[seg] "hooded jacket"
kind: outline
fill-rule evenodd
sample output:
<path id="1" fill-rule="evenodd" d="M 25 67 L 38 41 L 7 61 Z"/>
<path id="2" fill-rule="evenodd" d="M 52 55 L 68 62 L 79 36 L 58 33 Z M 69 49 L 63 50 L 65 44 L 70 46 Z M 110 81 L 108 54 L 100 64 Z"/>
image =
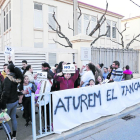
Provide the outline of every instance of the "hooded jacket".
<path id="1" fill-rule="evenodd" d="M 79 72 L 77 69 L 76 72 L 74 75 L 75 76 L 73 76 L 69 79 L 68 80 L 63 77 L 56 76 L 58 75 L 56 74 L 55 73 L 54 79 L 59 82 L 60 82 L 60 90 L 62 90 L 74 88 L 74 84 L 77 78 L 78 78 Z"/>
<path id="2" fill-rule="evenodd" d="M 1 105 L 2 109 L 5 109 L 6 108 L 6 104 L 13 103 L 17 101 L 18 99 L 17 87 L 18 83 L 22 82 L 21 81 L 20 79 L 16 79 L 15 75 L 14 73 L 10 73 L 9 76 L 8 74 L 4 81 L 3 87 L 3 91 L 1 97 Z"/>
<path id="3" fill-rule="evenodd" d="M 34 81 L 34 75 L 29 71 L 28 71 L 23 75 L 27 75 L 29 79 L 29 82 L 33 83 Z"/>
<path id="4" fill-rule="evenodd" d="M 124 70 L 126 71 L 123 71 L 123 76 L 124 80 L 129 80 L 134 77 L 133 76 L 133 75 L 132 71 L 128 70 Z"/>

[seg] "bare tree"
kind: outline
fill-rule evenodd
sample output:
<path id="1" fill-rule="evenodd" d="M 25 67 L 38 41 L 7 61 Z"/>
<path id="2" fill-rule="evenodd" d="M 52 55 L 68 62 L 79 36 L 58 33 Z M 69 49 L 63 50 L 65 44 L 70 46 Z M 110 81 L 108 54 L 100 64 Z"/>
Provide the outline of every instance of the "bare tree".
<path id="1" fill-rule="evenodd" d="M 106 8 L 105 12 L 98 21 L 98 18 L 97 20 L 97 24 L 94 29 L 93 29 L 89 35 L 90 36 L 91 36 L 102 26 L 106 19 L 105 15 L 106 15 L 108 7 L 108 3 L 106 1 Z"/>
<path id="2" fill-rule="evenodd" d="M 121 33 L 119 30 L 116 26 L 115 24 L 115 28 L 120 35 L 121 37 L 121 43 L 113 40 L 111 38 L 110 40 L 115 43 L 122 46 L 122 49 L 125 49 L 124 41 L 124 37 L 123 34 L 126 30 L 127 22 L 124 24 L 124 28 L 125 27 L 123 31 Z M 138 34 L 135 38 L 133 35 L 133 39 L 126 45 L 126 49 L 129 49 L 130 46 L 134 41 L 139 41 L 140 43 L 140 41 L 136 39 L 140 36 L 140 34 Z"/>
<path id="3" fill-rule="evenodd" d="M 66 40 L 67 44 L 68 45 L 65 45 L 53 39 L 54 42 L 60 44 L 62 46 L 67 47 L 71 47 L 72 49 L 72 44 L 68 38 L 62 33 L 60 24 L 58 22 L 55 17 L 55 11 L 53 14 L 53 18 L 56 23 L 58 27 L 55 29 L 48 23 L 49 27 L 54 31 L 56 32 L 59 37 Z"/>
<path id="4" fill-rule="evenodd" d="M 117 28 L 115 24 L 115 28 L 120 35 L 121 37 L 121 43 L 118 42 L 111 39 L 110 40 L 115 43 L 121 45 L 123 49 L 125 48 L 124 43 L 123 37 L 124 39 L 123 34 L 126 30 L 127 21 L 124 26 L 125 28 L 121 33 L 118 28 Z"/>

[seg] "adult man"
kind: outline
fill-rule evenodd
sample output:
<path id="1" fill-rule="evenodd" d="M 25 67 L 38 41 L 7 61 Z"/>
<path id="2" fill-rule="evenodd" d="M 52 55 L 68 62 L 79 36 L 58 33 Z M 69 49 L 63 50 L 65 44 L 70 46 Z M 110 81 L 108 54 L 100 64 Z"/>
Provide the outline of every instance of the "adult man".
<path id="1" fill-rule="evenodd" d="M 104 67 L 103 77 L 104 81 L 107 77 L 108 73 L 108 68 L 106 67 Z"/>
<path id="2" fill-rule="evenodd" d="M 117 81 L 117 82 L 121 81 L 123 76 L 123 72 L 122 68 L 118 67 L 120 66 L 120 63 L 118 61 L 114 61 L 112 65 L 113 69 L 110 81 Z"/>
<path id="3" fill-rule="evenodd" d="M 3 71 L 1 73 L 3 76 L 5 80 L 6 77 L 6 71 L 8 64 L 4 64 L 3 67 Z"/>
<path id="4" fill-rule="evenodd" d="M 28 61 L 24 60 L 22 62 L 22 68 L 21 69 L 22 73 L 23 73 L 27 66 L 27 62 Z"/>

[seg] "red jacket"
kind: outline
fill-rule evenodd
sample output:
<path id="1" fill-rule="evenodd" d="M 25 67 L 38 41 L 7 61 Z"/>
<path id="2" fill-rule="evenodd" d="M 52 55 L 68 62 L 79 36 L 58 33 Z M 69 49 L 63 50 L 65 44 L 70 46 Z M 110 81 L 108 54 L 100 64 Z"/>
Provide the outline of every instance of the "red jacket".
<path id="1" fill-rule="evenodd" d="M 60 90 L 62 90 L 74 88 L 74 84 L 77 78 L 78 78 L 79 72 L 77 69 L 76 72 L 74 75 L 75 76 L 73 76 L 69 79 L 68 80 L 63 77 L 56 76 L 58 75 L 56 74 L 55 73 L 54 79 L 59 82 L 60 82 Z"/>

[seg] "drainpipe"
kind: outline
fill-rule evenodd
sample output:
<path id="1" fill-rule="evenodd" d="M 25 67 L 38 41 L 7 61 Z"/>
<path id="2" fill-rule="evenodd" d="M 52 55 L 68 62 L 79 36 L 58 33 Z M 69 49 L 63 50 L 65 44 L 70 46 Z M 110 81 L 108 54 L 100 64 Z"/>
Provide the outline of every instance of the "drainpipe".
<path id="1" fill-rule="evenodd" d="M 4 13 L 2 9 L 3 9 L 1 5 L 1 42 L 2 52 L 4 49 L 4 19 L 3 16 L 4 18 Z"/>
<path id="2" fill-rule="evenodd" d="M 23 47 L 23 28 L 22 30 L 23 26 L 23 0 L 20 0 L 20 13 L 21 17 L 20 15 L 21 19 L 20 22 L 21 20 L 21 47 Z"/>

